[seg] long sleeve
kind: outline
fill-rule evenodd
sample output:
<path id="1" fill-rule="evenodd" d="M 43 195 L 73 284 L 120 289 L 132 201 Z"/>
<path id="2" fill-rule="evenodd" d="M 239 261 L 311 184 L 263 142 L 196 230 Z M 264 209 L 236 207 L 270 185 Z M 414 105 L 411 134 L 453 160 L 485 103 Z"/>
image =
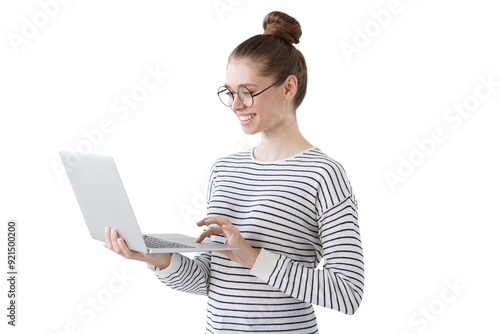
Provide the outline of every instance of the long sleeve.
<path id="1" fill-rule="evenodd" d="M 209 286 L 210 266 L 211 257 L 209 253 L 203 253 L 193 259 L 184 256 L 178 253 L 173 253 L 170 266 L 162 270 L 156 270 L 155 272 L 160 281 L 166 285 L 176 290 L 202 295 L 207 295 Z"/>
<path id="2" fill-rule="evenodd" d="M 359 227 L 357 221 L 357 207 L 355 199 L 349 197 L 323 213 L 319 220 L 319 235 L 324 253 L 324 264 L 322 269 L 315 269 L 308 267 L 285 256 L 262 249 L 251 273 L 270 285 L 293 297 L 306 302 L 334 309 L 347 314 L 352 314 L 358 309 L 363 295 L 364 277 L 363 255 Z"/>

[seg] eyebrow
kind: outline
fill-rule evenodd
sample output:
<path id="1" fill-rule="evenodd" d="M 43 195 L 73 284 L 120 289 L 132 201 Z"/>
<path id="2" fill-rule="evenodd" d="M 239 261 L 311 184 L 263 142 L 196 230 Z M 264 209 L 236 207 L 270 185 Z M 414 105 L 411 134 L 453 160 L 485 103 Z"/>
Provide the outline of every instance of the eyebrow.
<path id="1" fill-rule="evenodd" d="M 244 83 L 239 85 L 238 86 L 238 87 L 242 86 L 249 87 L 255 87 L 258 85 L 249 83 Z M 225 87 L 230 88 L 231 88 L 226 82 Z"/>

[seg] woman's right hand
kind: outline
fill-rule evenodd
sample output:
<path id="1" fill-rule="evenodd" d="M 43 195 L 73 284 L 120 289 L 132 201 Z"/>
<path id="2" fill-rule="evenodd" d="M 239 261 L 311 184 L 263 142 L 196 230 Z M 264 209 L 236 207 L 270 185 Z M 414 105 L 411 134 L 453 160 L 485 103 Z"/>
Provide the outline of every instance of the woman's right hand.
<path id="1" fill-rule="evenodd" d="M 148 263 L 161 269 L 167 268 L 170 264 L 172 253 L 143 253 L 132 250 L 128 248 L 124 239 L 120 238 L 118 232 L 114 228 L 112 229 L 106 226 L 105 233 L 105 238 L 106 242 L 103 246 L 127 259 L 131 259 Z"/>

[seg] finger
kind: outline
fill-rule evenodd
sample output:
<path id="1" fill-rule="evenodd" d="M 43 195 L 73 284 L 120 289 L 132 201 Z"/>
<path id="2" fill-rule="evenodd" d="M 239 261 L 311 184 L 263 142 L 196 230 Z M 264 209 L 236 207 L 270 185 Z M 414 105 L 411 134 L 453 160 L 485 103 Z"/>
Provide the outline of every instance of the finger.
<path id="1" fill-rule="evenodd" d="M 200 234 L 196 241 L 198 243 L 202 242 L 205 238 L 215 234 L 221 234 L 222 232 L 222 228 L 218 226 L 213 226 Z"/>
<path id="2" fill-rule="evenodd" d="M 106 225 L 105 232 L 105 238 L 106 244 L 105 242 L 105 247 L 115 252 L 116 252 L 116 248 L 113 244 L 113 238 L 112 233 L 113 229 L 111 227 L 107 226 Z"/>
<path id="3" fill-rule="evenodd" d="M 135 253 L 131 250 L 129 248 L 123 238 L 118 238 L 117 241 L 118 244 L 124 257 L 128 258 L 132 258 L 134 254 Z"/>
<path id="4" fill-rule="evenodd" d="M 205 220 L 209 218 L 210 217 L 206 217 L 202 219 L 195 224 L 198 226 L 200 226 L 207 225 L 205 221 Z"/>
<path id="5" fill-rule="evenodd" d="M 222 230 L 224 234 L 240 234 L 240 232 L 238 228 L 231 224 L 225 224 L 221 226 Z"/>
<path id="6" fill-rule="evenodd" d="M 225 225 L 229 225 L 231 224 L 229 220 L 229 219 L 222 217 L 218 216 L 215 216 L 211 217 L 207 217 L 204 219 L 202 220 L 204 221 L 206 225 L 211 225 L 216 224 L 220 226 Z"/>
<path id="7" fill-rule="evenodd" d="M 215 222 L 211 222 L 212 219 L 217 218 L 221 218 L 223 217 L 213 216 L 208 216 L 210 217 L 206 217 L 197 222 L 196 224 L 199 226 L 214 224 L 215 224 Z"/>
<path id="8" fill-rule="evenodd" d="M 111 232 L 111 237 L 112 249 L 116 252 L 121 255 L 122 254 L 121 249 L 121 248 L 118 243 L 118 233 L 116 229 L 112 227 Z"/>
<path id="9" fill-rule="evenodd" d="M 106 226 L 105 229 L 105 242 L 106 248 L 111 249 L 112 246 L 110 234 L 110 230 L 109 226 Z"/>

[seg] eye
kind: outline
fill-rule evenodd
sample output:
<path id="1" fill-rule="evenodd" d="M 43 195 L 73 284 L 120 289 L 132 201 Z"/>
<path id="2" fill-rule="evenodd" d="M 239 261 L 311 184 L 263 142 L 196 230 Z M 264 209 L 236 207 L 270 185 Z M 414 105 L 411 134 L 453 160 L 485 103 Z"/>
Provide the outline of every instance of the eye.
<path id="1" fill-rule="evenodd" d="M 233 94 L 230 90 L 229 88 L 225 87 L 221 88 L 221 89 L 219 93 L 219 95 L 222 95 L 228 97 L 232 97 L 233 95 Z"/>
<path id="2" fill-rule="evenodd" d="M 239 89 L 239 94 L 242 95 L 244 96 L 242 97 L 251 97 L 252 95 L 252 94 L 248 88 L 244 86 L 241 86 Z"/>

